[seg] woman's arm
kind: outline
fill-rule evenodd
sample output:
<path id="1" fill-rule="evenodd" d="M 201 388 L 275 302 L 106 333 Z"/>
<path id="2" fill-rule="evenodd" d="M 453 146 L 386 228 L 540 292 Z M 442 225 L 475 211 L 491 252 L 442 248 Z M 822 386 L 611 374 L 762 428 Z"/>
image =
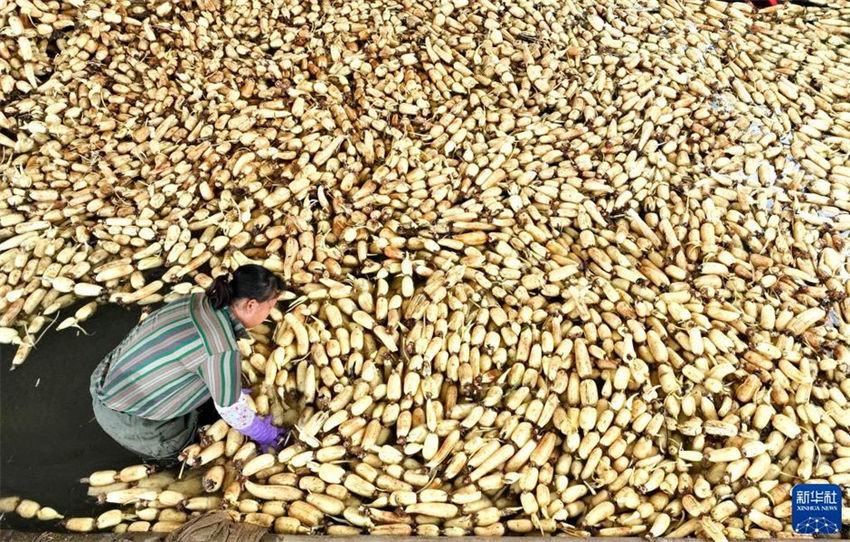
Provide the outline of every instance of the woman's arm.
<path id="1" fill-rule="evenodd" d="M 241 353 L 237 351 L 229 351 L 209 356 L 206 362 L 201 368 L 201 373 L 212 397 L 216 409 L 224 420 L 233 428 L 263 446 L 274 445 L 284 431 L 271 423 L 271 416 L 263 417 L 258 416 L 249 406 L 246 400 L 247 396 L 247 390 L 240 390 Z"/>
<path id="2" fill-rule="evenodd" d="M 215 404 L 226 407 L 233 405 L 240 399 L 241 375 L 241 354 L 238 350 L 215 353 L 208 355 L 200 367 L 200 373 Z"/>
<path id="3" fill-rule="evenodd" d="M 215 400 L 213 401 L 216 409 L 224 421 L 230 426 L 238 430 L 240 430 L 250 426 L 258 416 L 250 407 L 246 399 L 246 395 L 244 390 L 236 402 L 229 406 L 221 406 Z"/>

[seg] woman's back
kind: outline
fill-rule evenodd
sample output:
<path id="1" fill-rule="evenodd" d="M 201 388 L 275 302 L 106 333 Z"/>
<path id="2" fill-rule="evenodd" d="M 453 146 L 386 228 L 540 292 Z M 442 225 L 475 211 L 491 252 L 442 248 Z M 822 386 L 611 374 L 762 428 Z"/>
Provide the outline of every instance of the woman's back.
<path id="1" fill-rule="evenodd" d="M 169 419 L 189 412 L 200 406 L 212 395 L 218 404 L 226 406 L 233 403 L 239 397 L 240 381 L 240 356 L 236 342 L 237 336 L 247 333 L 227 309 L 215 311 L 206 295 L 193 294 L 164 306 L 153 313 L 136 327 L 108 357 L 109 367 L 100 389 L 100 399 L 110 408 L 150 419 Z"/>

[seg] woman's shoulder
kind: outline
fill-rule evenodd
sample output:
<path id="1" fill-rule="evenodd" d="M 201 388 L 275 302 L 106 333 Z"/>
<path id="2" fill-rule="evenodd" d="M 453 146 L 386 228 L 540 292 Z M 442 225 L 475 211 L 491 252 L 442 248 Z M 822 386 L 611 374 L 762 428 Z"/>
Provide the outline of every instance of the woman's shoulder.
<path id="1" fill-rule="evenodd" d="M 238 349 L 234 332 L 228 316 L 224 310 L 218 310 L 213 307 L 209 298 L 204 293 L 192 293 L 189 302 L 189 306 L 192 318 L 209 354 L 216 354 Z"/>
<path id="2" fill-rule="evenodd" d="M 150 311 L 148 315 L 143 319 L 142 323 L 147 322 L 150 324 L 158 321 L 164 318 L 171 320 L 189 317 L 190 307 L 190 300 L 188 296 L 183 296 L 165 303 L 154 310 Z"/>

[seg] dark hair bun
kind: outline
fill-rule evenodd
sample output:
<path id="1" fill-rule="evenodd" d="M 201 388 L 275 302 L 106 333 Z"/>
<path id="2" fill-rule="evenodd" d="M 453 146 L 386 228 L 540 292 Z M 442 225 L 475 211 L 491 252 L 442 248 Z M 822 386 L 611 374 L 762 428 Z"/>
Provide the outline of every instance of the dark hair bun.
<path id="1" fill-rule="evenodd" d="M 206 293 L 212 304 L 215 309 L 219 310 L 230 305 L 233 300 L 234 291 L 231 282 L 226 275 L 221 275 L 216 277 Z"/>

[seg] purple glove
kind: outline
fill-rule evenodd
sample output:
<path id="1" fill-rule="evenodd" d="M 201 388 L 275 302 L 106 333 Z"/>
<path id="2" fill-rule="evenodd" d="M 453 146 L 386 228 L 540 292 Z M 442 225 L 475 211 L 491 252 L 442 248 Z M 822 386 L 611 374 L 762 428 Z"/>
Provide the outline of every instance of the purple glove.
<path id="1" fill-rule="evenodd" d="M 285 434 L 285 430 L 272 424 L 272 416 L 269 415 L 265 417 L 255 416 L 254 421 L 248 426 L 239 430 L 239 432 L 253 440 L 262 447 L 272 446 L 276 446 Z"/>
<path id="2" fill-rule="evenodd" d="M 256 442 L 262 449 L 271 446 L 277 448 L 280 444 L 287 431 L 272 424 L 272 416 L 261 417 L 248 406 L 247 399 L 251 390 L 242 388 L 242 394 L 237 402 L 227 407 L 215 406 L 223 420 L 242 434 Z"/>

